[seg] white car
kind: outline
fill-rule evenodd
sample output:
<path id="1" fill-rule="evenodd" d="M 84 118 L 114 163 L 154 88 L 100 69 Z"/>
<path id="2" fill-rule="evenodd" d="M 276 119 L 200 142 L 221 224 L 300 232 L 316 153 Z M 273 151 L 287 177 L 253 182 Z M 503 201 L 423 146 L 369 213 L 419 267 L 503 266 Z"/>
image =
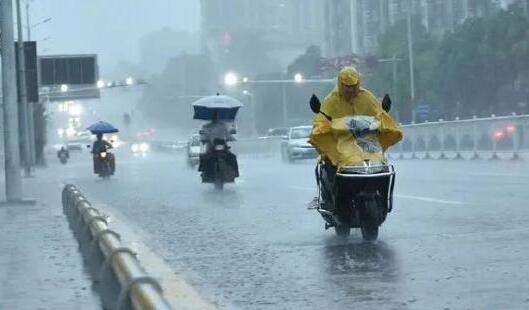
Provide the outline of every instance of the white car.
<path id="1" fill-rule="evenodd" d="M 95 139 L 93 135 L 88 131 L 82 131 L 67 139 L 66 143 L 67 149 L 73 151 L 71 150 L 81 151 L 87 148 L 87 146 L 91 145 L 94 139 Z"/>
<path id="2" fill-rule="evenodd" d="M 134 155 L 139 156 L 145 156 L 150 150 L 150 146 L 148 143 L 144 142 L 135 142 L 131 144 L 131 151 Z"/>
<path id="3" fill-rule="evenodd" d="M 308 142 L 312 130 L 312 126 L 299 126 L 290 128 L 287 136 L 282 139 L 281 147 L 281 151 L 282 159 L 291 162 L 295 160 L 300 159 L 316 158 L 318 154 L 315 148 L 310 144 Z"/>

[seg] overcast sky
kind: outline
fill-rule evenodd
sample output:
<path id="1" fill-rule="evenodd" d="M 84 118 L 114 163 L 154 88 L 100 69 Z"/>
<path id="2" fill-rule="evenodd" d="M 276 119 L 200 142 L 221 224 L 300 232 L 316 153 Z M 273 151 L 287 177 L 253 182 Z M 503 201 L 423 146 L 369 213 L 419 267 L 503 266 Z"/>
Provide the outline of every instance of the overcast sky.
<path id="1" fill-rule="evenodd" d="M 49 38 L 38 43 L 40 54 L 59 54 L 92 53 L 98 54 L 101 73 L 111 72 L 118 60 L 127 60 L 136 62 L 138 58 L 138 40 L 145 34 L 167 27 L 177 30 L 198 31 L 200 22 L 199 0 L 33 0 L 30 9 L 31 25 L 49 17 L 53 18 L 50 22 L 33 28 L 32 39 L 38 41 Z"/>

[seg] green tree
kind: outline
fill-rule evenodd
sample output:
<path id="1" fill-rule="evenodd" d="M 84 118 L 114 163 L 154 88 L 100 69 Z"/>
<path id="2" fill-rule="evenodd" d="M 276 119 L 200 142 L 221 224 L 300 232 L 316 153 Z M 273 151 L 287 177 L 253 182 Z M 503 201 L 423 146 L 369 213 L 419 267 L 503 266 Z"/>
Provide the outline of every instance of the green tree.
<path id="1" fill-rule="evenodd" d="M 455 29 L 454 33 L 446 35 L 439 50 L 438 67 L 439 82 L 436 86 L 439 94 L 444 100 L 448 106 L 462 107 L 454 112 L 464 116 L 476 115 L 483 116 L 492 113 L 509 113 L 499 105 L 506 100 L 500 96 L 499 92 L 501 88 L 513 89 L 516 80 L 528 73 L 529 45 L 529 21 L 517 10 L 511 9 L 507 11 L 502 11 L 491 17 L 470 19 Z"/>
<path id="2" fill-rule="evenodd" d="M 318 46 L 312 45 L 306 49 L 305 53 L 297 57 L 292 63 L 288 65 L 287 71 L 289 76 L 292 76 L 297 73 L 301 73 L 305 77 L 311 77 L 320 75 L 320 65 L 322 56 L 321 55 L 321 50 Z"/>
<path id="3" fill-rule="evenodd" d="M 439 40 L 428 33 L 417 19 L 413 19 L 415 80 L 416 84 L 416 103 L 427 103 L 435 110 L 439 111 L 439 115 L 431 115 L 432 119 L 437 117 L 452 118 L 456 116 L 467 117 L 474 115 L 485 116 L 491 113 L 502 114 L 512 112 L 516 96 L 508 96 L 504 94 L 515 94 L 517 81 L 529 78 L 529 21 L 520 11 L 513 7 L 508 10 L 500 10 L 496 14 L 483 17 L 469 19 Z M 390 58 L 395 56 L 401 59 L 397 67 L 398 71 L 396 83 L 392 82 L 392 67 L 390 63 L 378 64 L 372 71 L 366 73 L 366 84 L 379 94 L 391 91 L 395 102 L 395 108 L 401 112 L 401 120 L 409 121 L 411 117 L 409 70 L 406 21 L 400 21 L 380 37 L 378 58 Z"/>
<path id="4" fill-rule="evenodd" d="M 377 95 L 381 96 L 386 93 L 390 94 L 395 104 L 394 107 L 399 113 L 401 121 L 411 121 L 411 116 L 412 104 L 410 98 L 410 78 L 407 33 L 407 24 L 406 20 L 399 21 L 379 38 L 379 47 L 376 55 L 378 59 L 390 59 L 394 57 L 400 60 L 396 63 L 396 79 L 394 82 L 393 73 L 393 62 L 378 63 L 373 69 L 364 72 L 365 85 L 374 91 Z M 432 87 L 435 83 L 435 75 L 437 51 L 439 43 L 437 39 L 432 35 L 428 33 L 418 18 L 412 18 L 412 28 L 414 40 L 414 53 L 416 102 L 424 102 L 434 106 L 438 102 L 437 97 Z"/>

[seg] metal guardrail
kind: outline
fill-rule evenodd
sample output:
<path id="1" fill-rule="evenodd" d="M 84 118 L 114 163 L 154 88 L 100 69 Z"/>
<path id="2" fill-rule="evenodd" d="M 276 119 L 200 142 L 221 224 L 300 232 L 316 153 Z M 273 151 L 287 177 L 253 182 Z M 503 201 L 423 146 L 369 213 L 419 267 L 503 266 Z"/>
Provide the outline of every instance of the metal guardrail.
<path id="1" fill-rule="evenodd" d="M 404 141 L 395 147 L 391 148 L 390 153 L 400 153 L 400 157 L 405 157 L 404 153 L 410 153 L 412 159 L 419 158 L 419 153 L 424 153 L 423 159 L 444 159 L 448 158 L 447 152 L 456 152 L 455 159 L 464 159 L 463 153 L 471 151 L 471 159 L 489 158 L 487 154 L 491 152 L 490 159 L 499 159 L 498 153 L 510 152 L 513 159 L 520 159 L 520 152 L 529 148 L 529 115 L 513 115 L 507 116 L 495 116 L 480 118 L 445 120 L 406 125 L 400 126 L 404 132 Z M 434 157 L 435 152 L 440 154 Z"/>
<path id="2" fill-rule="evenodd" d="M 63 210 L 69 221 L 70 226 L 79 242 L 81 251 L 89 270 L 96 284 L 96 288 L 101 297 L 104 309 L 172 309 L 163 295 L 162 289 L 157 280 L 147 274 L 139 263 L 136 253 L 121 244 L 119 235 L 108 227 L 107 218 L 90 204 L 78 189 L 73 185 L 66 185 L 62 192 L 62 198 Z"/>

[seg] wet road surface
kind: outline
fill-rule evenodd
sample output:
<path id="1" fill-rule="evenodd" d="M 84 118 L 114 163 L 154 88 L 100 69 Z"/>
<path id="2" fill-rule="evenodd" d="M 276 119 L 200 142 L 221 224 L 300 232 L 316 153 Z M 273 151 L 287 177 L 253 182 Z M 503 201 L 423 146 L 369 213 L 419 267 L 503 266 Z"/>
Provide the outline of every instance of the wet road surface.
<path id="1" fill-rule="evenodd" d="M 337 239 L 332 230 L 325 231 L 323 221 L 317 213 L 306 209 L 308 202 L 315 196 L 314 164 L 311 160 L 287 164 L 274 157 L 240 157 L 241 178 L 237 184 L 227 186 L 223 192 L 215 191 L 211 185 L 201 184 L 197 172 L 187 167 L 182 154 L 150 154 L 145 158 L 136 158 L 122 151 L 118 156 L 117 176 L 107 181 L 98 180 L 91 172 L 91 163 L 87 154 L 74 154 L 71 162 L 65 166 L 52 165 L 64 183 L 70 182 L 78 186 L 91 200 L 106 204 L 124 215 L 130 223 L 145 232 L 147 241 L 165 260 L 207 299 L 222 308 L 263 309 L 529 309 L 529 245 L 529 207 L 528 202 L 529 164 L 525 161 L 396 161 L 397 178 L 395 207 L 381 230 L 379 242 L 363 243 L 359 231 L 354 231 L 348 240 Z"/>

